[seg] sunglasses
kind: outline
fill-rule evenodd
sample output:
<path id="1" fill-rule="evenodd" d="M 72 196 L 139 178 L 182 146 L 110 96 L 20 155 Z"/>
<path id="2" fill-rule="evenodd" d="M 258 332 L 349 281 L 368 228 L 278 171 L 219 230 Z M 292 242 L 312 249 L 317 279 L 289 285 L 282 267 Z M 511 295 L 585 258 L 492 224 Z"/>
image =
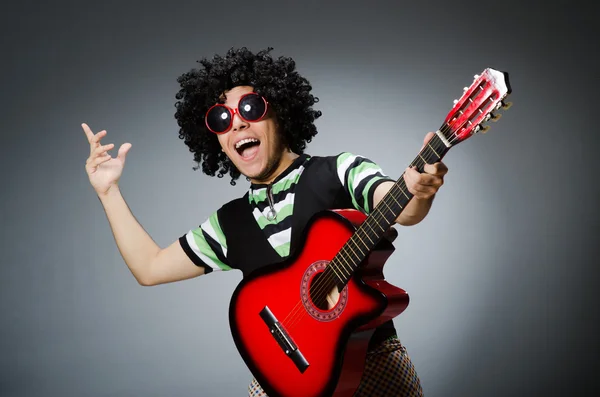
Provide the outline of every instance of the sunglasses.
<path id="1" fill-rule="evenodd" d="M 236 109 L 232 109 L 223 104 L 216 104 L 209 108 L 205 116 L 205 124 L 210 131 L 217 134 L 228 132 L 232 125 L 234 115 L 237 114 L 243 120 L 249 122 L 256 122 L 260 120 L 266 115 L 268 107 L 268 103 L 266 99 L 257 93 L 249 93 L 242 96 L 239 101 Z"/>

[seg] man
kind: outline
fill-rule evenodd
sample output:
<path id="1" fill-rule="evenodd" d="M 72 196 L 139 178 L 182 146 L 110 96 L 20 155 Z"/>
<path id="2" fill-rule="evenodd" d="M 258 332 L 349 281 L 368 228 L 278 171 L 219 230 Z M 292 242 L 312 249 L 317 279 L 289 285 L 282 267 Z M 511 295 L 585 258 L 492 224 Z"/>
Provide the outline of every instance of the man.
<path id="1" fill-rule="evenodd" d="M 255 54 L 245 48 L 229 50 L 226 55 L 199 61 L 202 66 L 180 76 L 175 115 L 180 127 L 179 134 L 206 175 L 230 175 L 232 184 L 243 174 L 250 183 L 249 191 L 241 198 L 226 204 L 212 214 L 198 227 L 189 231 L 164 249 L 157 246 L 131 213 L 119 190 L 118 184 L 131 143 L 122 144 L 115 158 L 107 154 L 115 145 L 101 143 L 107 131 L 94 134 L 87 125 L 83 124 L 91 149 L 86 168 L 90 181 L 104 208 L 121 255 L 140 285 L 148 286 L 188 279 L 213 272 L 237 269 L 245 276 L 259 267 L 283 260 L 298 247 L 298 238 L 307 221 L 317 211 L 334 208 L 355 208 L 367 213 L 376 206 L 395 181 L 386 176 L 376 164 L 368 159 L 348 153 L 325 157 L 312 157 L 304 153 L 305 146 L 317 133 L 314 122 L 322 113 L 311 108 L 318 99 L 311 95 L 310 83 L 298 74 L 293 60 L 285 57 L 273 59 L 268 48 Z M 364 375 L 355 396 L 422 396 L 421 385 L 406 350 L 397 337 L 393 322 L 378 327 L 371 340 Z M 401 225 L 414 225 L 425 217 L 447 171 L 446 166 L 440 162 L 425 166 L 423 174 L 411 168 L 405 170 L 404 177 L 408 189 L 414 196 L 395 222 Z M 249 387 L 249 396 L 266 395 L 254 379 Z M 424 145 L 433 134 L 428 133 Z"/>

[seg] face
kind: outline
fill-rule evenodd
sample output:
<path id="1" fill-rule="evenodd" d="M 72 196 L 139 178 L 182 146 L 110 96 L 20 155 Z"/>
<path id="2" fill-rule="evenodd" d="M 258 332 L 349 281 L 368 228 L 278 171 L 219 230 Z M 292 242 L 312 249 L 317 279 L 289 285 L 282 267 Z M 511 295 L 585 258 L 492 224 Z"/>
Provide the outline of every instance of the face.
<path id="1" fill-rule="evenodd" d="M 287 151 L 279 134 L 277 122 L 272 110 L 269 108 L 267 114 L 260 120 L 256 122 L 247 122 L 235 114 L 233 118 L 231 127 L 227 132 L 216 135 L 223 150 L 241 173 L 249 178 L 253 183 L 268 183 L 289 164 L 285 160 Z M 233 109 L 237 108 L 239 100 L 243 95 L 253 92 L 252 86 L 238 86 L 224 93 L 225 105 Z"/>

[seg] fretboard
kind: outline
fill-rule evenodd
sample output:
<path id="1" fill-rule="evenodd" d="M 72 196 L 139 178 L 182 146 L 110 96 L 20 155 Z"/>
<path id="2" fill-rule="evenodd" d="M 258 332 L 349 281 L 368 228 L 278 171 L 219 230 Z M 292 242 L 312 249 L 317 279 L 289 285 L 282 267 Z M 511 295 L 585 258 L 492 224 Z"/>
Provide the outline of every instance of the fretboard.
<path id="1" fill-rule="evenodd" d="M 345 286 L 358 267 L 395 221 L 413 197 L 413 194 L 409 192 L 406 186 L 403 173 L 377 205 L 366 219 L 357 229 L 353 235 L 330 263 L 327 270 L 336 281 L 340 290 Z M 419 172 L 423 172 L 425 164 L 432 164 L 441 160 L 450 149 L 436 133 L 409 166 L 415 166 Z"/>

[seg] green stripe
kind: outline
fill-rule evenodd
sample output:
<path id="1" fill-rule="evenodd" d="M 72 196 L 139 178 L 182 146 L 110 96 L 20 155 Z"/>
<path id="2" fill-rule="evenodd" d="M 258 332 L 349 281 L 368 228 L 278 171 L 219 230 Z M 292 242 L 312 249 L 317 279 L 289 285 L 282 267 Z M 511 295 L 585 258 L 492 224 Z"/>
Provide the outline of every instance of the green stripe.
<path id="1" fill-rule="evenodd" d="M 249 194 L 249 200 L 251 204 L 253 201 L 257 203 L 261 202 L 266 200 L 267 198 L 266 188 L 262 189 L 261 188 L 261 192 L 257 193 L 254 191 L 251 192 L 251 194 Z"/>
<path id="2" fill-rule="evenodd" d="M 282 191 L 291 189 L 290 188 L 293 184 L 297 183 L 302 174 L 301 172 L 297 172 L 296 176 L 290 179 L 286 179 L 289 175 L 284 178 L 273 185 L 271 190 L 273 195 L 277 194 Z M 261 188 L 257 194 L 256 191 L 252 191 L 248 198 L 251 203 L 253 201 L 257 203 L 267 200 L 267 188 Z M 301 166 L 296 169 L 302 169 L 304 166 Z"/>
<path id="3" fill-rule="evenodd" d="M 339 169 L 342 163 L 346 161 L 349 157 L 353 156 L 353 154 L 351 153 L 346 152 L 341 154 L 340 154 L 337 159 L 337 169 Z"/>
<path id="4" fill-rule="evenodd" d="M 215 212 L 210 216 L 209 220 L 212 227 L 215 232 L 216 235 L 221 246 L 227 248 L 226 238 L 219 224 L 217 212 Z"/>
<path id="5" fill-rule="evenodd" d="M 357 202 L 357 200 L 354 182 L 354 178 L 358 176 L 362 172 L 370 169 L 374 169 L 379 170 L 378 166 L 371 162 L 364 161 L 356 167 L 351 168 L 348 177 L 348 190 L 351 195 L 352 201 L 356 208 L 360 208 Z"/>
<path id="6" fill-rule="evenodd" d="M 276 194 L 284 190 L 289 189 L 290 186 L 298 182 L 299 179 L 302 173 L 298 171 L 295 177 L 284 181 L 286 183 L 278 183 L 274 185 L 273 184 L 272 193 Z M 302 168 L 303 167 L 299 167 L 298 169 Z"/>
<path id="7" fill-rule="evenodd" d="M 277 214 L 276 220 L 270 221 L 263 215 L 262 215 L 256 220 L 260 228 L 263 229 L 270 224 L 276 224 L 284 220 L 288 216 L 290 216 L 293 212 L 293 204 L 288 204 L 281 208 L 281 209 Z"/>
<path id="8" fill-rule="evenodd" d="M 275 251 L 282 257 L 285 257 L 289 255 L 290 245 L 290 243 L 288 242 L 283 244 L 282 244 L 277 247 L 274 247 Z"/>
<path id="9" fill-rule="evenodd" d="M 206 240 L 201 229 L 200 228 L 200 233 L 194 231 L 193 235 L 195 240 L 196 244 L 201 252 L 211 260 L 212 260 L 214 264 L 218 266 L 222 270 L 231 270 L 231 268 L 219 260 L 218 258 Z"/>

